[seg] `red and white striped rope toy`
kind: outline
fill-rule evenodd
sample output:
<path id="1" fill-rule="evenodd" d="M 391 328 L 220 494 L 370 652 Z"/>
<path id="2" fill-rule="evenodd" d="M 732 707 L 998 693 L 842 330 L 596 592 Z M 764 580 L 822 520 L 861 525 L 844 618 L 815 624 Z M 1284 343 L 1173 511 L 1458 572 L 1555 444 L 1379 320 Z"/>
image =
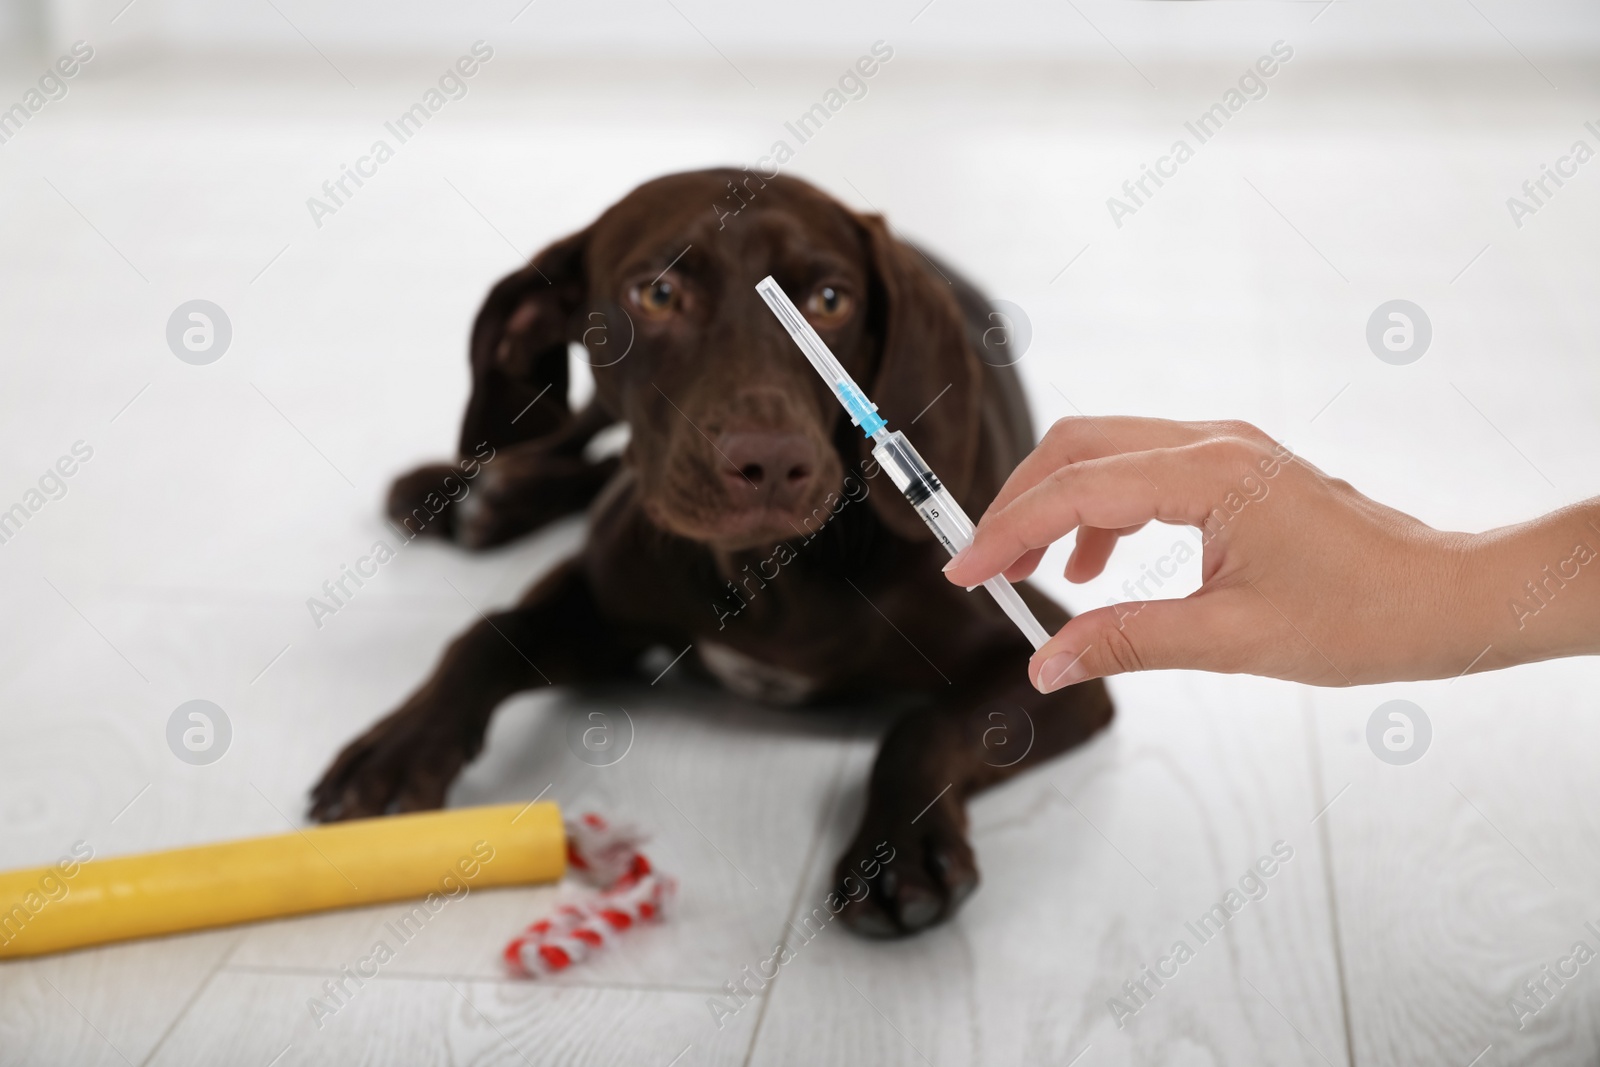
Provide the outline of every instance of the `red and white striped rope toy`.
<path id="1" fill-rule="evenodd" d="M 554 915 L 534 923 L 508 944 L 503 955 L 514 973 L 523 977 L 543 977 L 559 972 L 611 943 L 617 935 L 639 922 L 659 922 L 677 890 L 676 880 L 655 870 L 638 848 L 645 838 L 637 828 L 628 825 L 612 826 L 597 814 L 589 813 L 566 823 L 568 865 L 575 875 L 600 891 L 588 898 L 560 906 Z"/>

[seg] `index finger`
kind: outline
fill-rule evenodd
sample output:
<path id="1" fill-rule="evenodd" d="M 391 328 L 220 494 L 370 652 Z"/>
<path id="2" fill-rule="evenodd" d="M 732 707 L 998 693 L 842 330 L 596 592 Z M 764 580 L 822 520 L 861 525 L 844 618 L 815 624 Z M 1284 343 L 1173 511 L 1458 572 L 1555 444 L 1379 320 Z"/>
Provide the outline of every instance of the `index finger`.
<path id="1" fill-rule="evenodd" d="M 1060 419 L 1051 425 L 1038 445 L 1013 471 L 985 512 L 985 517 L 1000 510 L 1062 467 L 1079 462 L 1190 444 L 1214 435 L 1215 424 L 1180 422 L 1162 419 L 1124 416 L 1075 416 Z"/>
<path id="2" fill-rule="evenodd" d="M 976 585 L 1005 570 L 1025 554 L 1048 545 L 1083 525 L 1113 530 L 1153 521 L 1202 526 L 1218 493 L 1225 491 L 1234 465 L 1234 443 L 1216 438 L 1177 447 L 1091 459 L 1059 468 L 997 510 L 991 510 L 977 527 L 973 543 L 953 560 L 946 573 L 951 581 L 964 586 Z"/>

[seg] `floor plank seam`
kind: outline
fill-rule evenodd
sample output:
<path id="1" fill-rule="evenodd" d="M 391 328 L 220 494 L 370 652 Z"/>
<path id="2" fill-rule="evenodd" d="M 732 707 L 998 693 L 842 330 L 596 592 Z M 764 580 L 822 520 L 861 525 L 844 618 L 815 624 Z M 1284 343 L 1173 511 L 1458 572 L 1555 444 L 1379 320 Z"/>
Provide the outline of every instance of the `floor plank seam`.
<path id="1" fill-rule="evenodd" d="M 502 975 L 485 975 L 468 973 L 406 972 L 381 971 L 366 981 L 402 981 L 439 983 L 462 982 L 513 987 L 550 989 L 577 988 L 605 990 L 715 995 L 724 992 L 718 987 L 649 983 L 574 980 L 566 976 L 558 983 L 542 982 Z M 219 969 L 219 973 L 293 977 L 326 977 L 339 975 L 341 969 L 243 964 Z"/>
<path id="2" fill-rule="evenodd" d="M 161 1049 L 181 1022 L 186 1017 L 232 956 L 243 942 L 245 936 L 241 934 L 218 959 L 216 963 L 201 982 L 197 983 L 195 990 L 169 1023 L 147 1054 L 139 1063 L 139 1067 L 146 1067 L 153 1062 Z"/>
<path id="3" fill-rule="evenodd" d="M 1320 823 L 1317 830 L 1324 871 L 1325 888 L 1328 895 L 1330 934 L 1339 993 L 1340 1010 L 1346 1047 L 1346 1060 L 1349 1067 L 1357 1067 L 1344 959 L 1332 846 L 1327 821 L 1312 817 Z M 1319 808 L 1318 816 L 1325 815 L 1332 802 L 1324 803 L 1326 789 L 1322 774 L 1322 760 L 1313 700 L 1309 693 L 1302 693 L 1302 721 L 1307 743 L 1313 788 Z"/>
<path id="4" fill-rule="evenodd" d="M 798 911 L 808 884 L 808 876 L 839 803 L 841 785 L 850 747 L 847 741 L 840 741 L 838 758 L 828 800 L 805 856 L 795 891 L 785 919 L 785 934 L 798 915 Z M 751 1066 L 768 1007 L 775 998 L 776 983 L 781 976 L 781 969 L 770 981 L 762 996 L 746 1054 L 740 1067 Z"/>

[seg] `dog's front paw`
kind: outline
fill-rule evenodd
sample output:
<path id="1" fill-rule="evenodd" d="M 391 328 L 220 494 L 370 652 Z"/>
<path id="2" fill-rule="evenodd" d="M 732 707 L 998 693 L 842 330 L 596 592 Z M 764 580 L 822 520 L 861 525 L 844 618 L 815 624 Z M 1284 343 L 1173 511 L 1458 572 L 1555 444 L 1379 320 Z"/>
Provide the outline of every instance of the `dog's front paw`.
<path id="1" fill-rule="evenodd" d="M 401 812 L 437 809 L 442 806 L 449 786 L 472 755 L 458 732 L 439 728 L 440 717 L 408 705 L 375 724 L 368 732 L 347 744 L 311 792 L 310 816 L 317 821 L 329 822 Z"/>
<path id="2" fill-rule="evenodd" d="M 456 467 L 446 464 L 434 464 L 420 467 L 398 478 L 392 483 L 385 506 L 386 513 L 392 522 L 401 527 L 411 536 L 423 536 L 450 539 L 455 536 L 453 499 L 460 495 L 461 473 Z"/>
<path id="3" fill-rule="evenodd" d="M 960 802 L 945 796 L 921 813 L 890 811 L 880 804 L 871 805 L 857 838 L 840 859 L 835 874 L 835 888 L 848 901 L 839 916 L 860 935 L 883 938 L 909 935 L 950 918 L 978 886 L 979 877 L 972 849 L 966 838 Z"/>

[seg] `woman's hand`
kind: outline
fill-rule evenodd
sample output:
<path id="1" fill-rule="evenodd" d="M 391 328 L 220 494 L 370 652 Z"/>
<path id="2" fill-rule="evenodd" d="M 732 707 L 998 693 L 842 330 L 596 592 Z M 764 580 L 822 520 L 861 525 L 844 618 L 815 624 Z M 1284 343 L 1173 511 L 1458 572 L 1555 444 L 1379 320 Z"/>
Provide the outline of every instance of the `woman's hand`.
<path id="1" fill-rule="evenodd" d="M 1083 583 L 1102 571 L 1119 539 L 1152 521 L 1185 524 L 1203 531 L 1202 587 L 1184 599 L 1136 601 L 1087 612 L 1075 618 L 1036 653 L 1029 667 L 1036 686 L 1046 692 L 1093 677 L 1154 668 L 1248 673 L 1331 686 L 1451 676 L 1542 655 L 1519 637 L 1516 614 L 1506 602 L 1521 586 L 1519 559 L 1537 577 L 1539 545 L 1527 541 L 1537 525 L 1484 535 L 1439 532 L 1328 476 L 1246 422 L 1184 423 L 1134 418 L 1064 418 L 1016 470 L 979 523 L 974 542 L 945 571 L 952 582 L 970 587 L 1002 572 L 1011 581 L 1032 573 L 1048 545 L 1077 530 L 1065 577 Z M 1567 542 L 1559 558 L 1572 554 L 1567 533 L 1531 539 L 1549 545 Z M 1588 529 L 1590 543 L 1600 546 L 1600 529 Z"/>

